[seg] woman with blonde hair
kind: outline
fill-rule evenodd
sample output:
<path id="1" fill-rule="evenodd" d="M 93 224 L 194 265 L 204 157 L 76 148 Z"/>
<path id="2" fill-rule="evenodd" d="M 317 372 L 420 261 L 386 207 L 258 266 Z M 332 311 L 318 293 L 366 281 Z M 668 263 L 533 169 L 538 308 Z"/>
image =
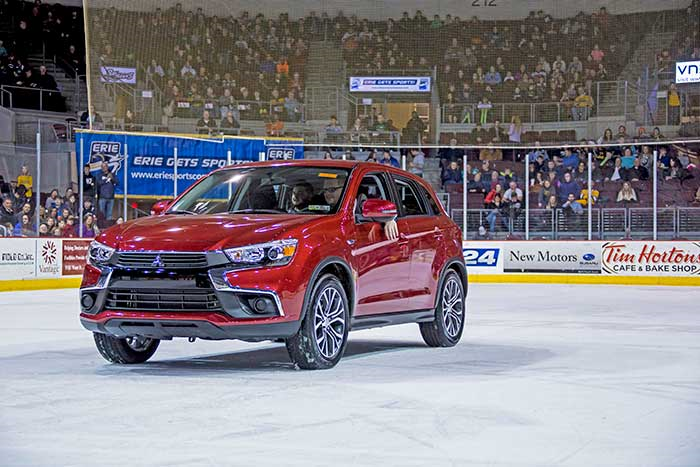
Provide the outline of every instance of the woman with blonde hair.
<path id="1" fill-rule="evenodd" d="M 637 197 L 636 193 L 634 189 L 628 181 L 625 181 L 617 196 L 617 202 L 637 202 Z"/>

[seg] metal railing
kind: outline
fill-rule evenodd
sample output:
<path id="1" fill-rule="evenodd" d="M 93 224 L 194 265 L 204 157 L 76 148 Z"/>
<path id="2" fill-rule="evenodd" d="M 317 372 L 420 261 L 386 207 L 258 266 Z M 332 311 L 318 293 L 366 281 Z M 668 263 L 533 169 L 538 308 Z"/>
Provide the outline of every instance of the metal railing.
<path id="1" fill-rule="evenodd" d="M 492 103 L 490 108 L 479 108 L 477 104 L 443 104 L 441 108 L 441 124 L 461 124 L 492 123 L 496 120 L 509 123 L 514 116 L 520 117 L 522 123 L 554 122 L 573 121 L 577 119 L 584 120 L 594 115 L 594 111 L 589 115 L 583 114 L 582 118 L 574 117 L 571 104 L 556 102 L 546 103 Z"/>
<path id="2" fill-rule="evenodd" d="M 22 108 L 33 109 L 43 111 L 54 111 L 61 112 L 65 111 L 65 99 L 59 90 L 54 90 L 26 87 L 18 86 L 2 85 L 0 88 L 0 95 L 2 106 L 10 108 Z M 9 105 L 5 105 L 4 95 L 10 94 Z"/>
<path id="3" fill-rule="evenodd" d="M 593 208 L 592 222 L 593 238 L 601 240 L 623 238 L 650 239 L 654 238 L 653 219 L 654 208 Z M 588 227 L 586 213 L 576 214 L 558 208 L 553 210 L 529 209 L 529 224 L 528 235 L 530 239 L 564 240 L 569 239 L 588 239 Z M 482 225 L 492 238 L 525 238 L 526 234 L 524 209 L 510 216 L 492 209 L 467 209 L 467 239 L 479 238 L 477 232 Z M 656 235 L 657 239 L 700 238 L 700 208 L 688 207 L 660 208 L 656 212 L 658 217 Z M 464 223 L 464 209 L 451 209 L 450 217 L 461 227 Z M 491 230 L 491 221 L 495 227 Z"/>

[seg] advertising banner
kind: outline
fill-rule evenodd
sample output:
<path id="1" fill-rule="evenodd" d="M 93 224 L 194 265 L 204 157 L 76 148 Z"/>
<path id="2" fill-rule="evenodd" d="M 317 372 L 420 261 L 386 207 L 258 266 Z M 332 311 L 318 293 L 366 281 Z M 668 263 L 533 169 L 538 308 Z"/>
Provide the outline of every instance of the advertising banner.
<path id="1" fill-rule="evenodd" d="M 503 273 L 503 256 L 500 252 L 504 251 L 498 243 L 479 242 L 463 242 L 463 253 L 465 261 L 469 274 L 494 274 Z"/>
<path id="2" fill-rule="evenodd" d="M 303 148 L 300 140 L 225 137 L 208 139 L 164 135 L 146 134 L 142 135 L 105 132 L 77 132 L 76 149 L 83 141 L 84 153 L 84 164 L 89 164 L 94 175 L 98 177 L 103 162 L 107 163 L 110 171 L 114 173 L 117 184 L 115 190 L 116 194 L 124 194 L 124 175 L 126 166 L 128 175 L 126 182 L 129 196 L 141 196 L 158 197 L 173 196 L 174 188 L 175 164 L 177 163 L 177 185 L 179 194 L 197 180 L 213 170 L 227 165 L 230 150 L 232 163 L 241 163 L 259 160 L 262 154 L 267 160 L 303 158 Z M 177 162 L 173 153 L 177 147 Z M 80 165 L 79 148 L 76 156 Z"/>
<path id="3" fill-rule="evenodd" d="M 64 239 L 62 242 L 63 243 L 62 254 L 62 275 L 66 276 L 77 275 L 81 275 L 84 267 L 87 262 L 87 253 L 91 240 Z"/>
<path id="4" fill-rule="evenodd" d="M 37 263 L 36 276 L 39 278 L 43 278 L 60 277 L 62 272 L 61 263 L 62 263 L 61 244 L 62 240 L 53 238 L 48 238 L 46 239 L 37 239 Z"/>
<path id="5" fill-rule="evenodd" d="M 35 277 L 36 259 L 36 239 L 19 239 L 3 239 L 0 242 L 0 280 L 5 280 L 26 279 Z"/>
<path id="6" fill-rule="evenodd" d="M 539 273 L 576 273 L 601 274 L 601 262 L 599 248 L 595 242 L 545 242 L 533 241 L 531 242 L 503 243 L 504 267 L 504 273 L 522 273 L 526 272 Z"/>
<path id="7" fill-rule="evenodd" d="M 100 80 L 105 83 L 136 84 L 136 68 L 119 67 L 109 66 L 100 66 Z"/>
<path id="8" fill-rule="evenodd" d="M 700 242 L 673 242 L 615 241 L 602 243 L 602 269 L 605 274 L 618 275 L 647 276 L 700 276 Z"/>
<path id="9" fill-rule="evenodd" d="M 675 81 L 677 84 L 684 83 L 693 83 L 700 82 L 700 61 L 691 61 L 687 62 L 676 62 L 676 72 Z"/>
<path id="10" fill-rule="evenodd" d="M 405 93 L 422 93 L 431 91 L 431 77 L 349 77 L 350 87 L 350 92 L 373 92 L 394 93 L 398 92 Z"/>

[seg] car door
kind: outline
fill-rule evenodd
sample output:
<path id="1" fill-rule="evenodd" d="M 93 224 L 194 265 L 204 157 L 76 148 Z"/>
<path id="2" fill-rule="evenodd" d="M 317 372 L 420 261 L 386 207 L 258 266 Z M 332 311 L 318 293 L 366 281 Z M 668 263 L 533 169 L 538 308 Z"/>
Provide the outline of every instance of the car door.
<path id="1" fill-rule="evenodd" d="M 423 187 L 408 177 L 395 173 L 391 173 L 392 180 L 399 211 L 398 225 L 401 239 L 408 242 L 409 278 L 407 294 L 410 298 L 408 305 L 410 310 L 432 309 L 434 305 L 434 292 L 440 271 L 436 270 L 438 247 L 442 233 L 436 221 L 438 217 L 433 211 L 427 198 L 428 194 Z"/>
<path id="2" fill-rule="evenodd" d="M 375 171 L 364 175 L 355 193 L 355 212 L 354 233 L 351 238 L 351 251 L 353 266 L 357 274 L 357 306 L 354 315 L 358 316 L 398 312 L 409 309 L 409 297 L 407 293 L 407 285 L 409 280 L 408 241 L 404 239 L 388 240 L 384 232 L 384 227 L 381 223 L 362 220 L 358 216 L 361 212 L 361 205 L 364 200 L 370 198 L 393 199 L 385 171 Z"/>

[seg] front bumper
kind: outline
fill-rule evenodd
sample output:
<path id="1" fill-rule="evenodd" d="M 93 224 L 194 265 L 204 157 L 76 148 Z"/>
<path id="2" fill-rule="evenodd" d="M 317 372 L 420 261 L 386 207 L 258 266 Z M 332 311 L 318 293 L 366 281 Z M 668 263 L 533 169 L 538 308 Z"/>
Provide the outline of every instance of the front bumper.
<path id="1" fill-rule="evenodd" d="M 98 268 L 90 264 L 86 267 L 80 292 L 81 322 L 86 329 L 119 337 L 138 335 L 161 339 L 177 337 L 195 337 L 205 339 L 227 339 L 262 340 L 289 337 L 298 332 L 305 285 L 292 281 L 289 266 L 252 270 L 232 270 L 227 265 L 212 263 L 203 268 L 171 270 L 147 268 L 126 268 L 115 263 Z"/>

